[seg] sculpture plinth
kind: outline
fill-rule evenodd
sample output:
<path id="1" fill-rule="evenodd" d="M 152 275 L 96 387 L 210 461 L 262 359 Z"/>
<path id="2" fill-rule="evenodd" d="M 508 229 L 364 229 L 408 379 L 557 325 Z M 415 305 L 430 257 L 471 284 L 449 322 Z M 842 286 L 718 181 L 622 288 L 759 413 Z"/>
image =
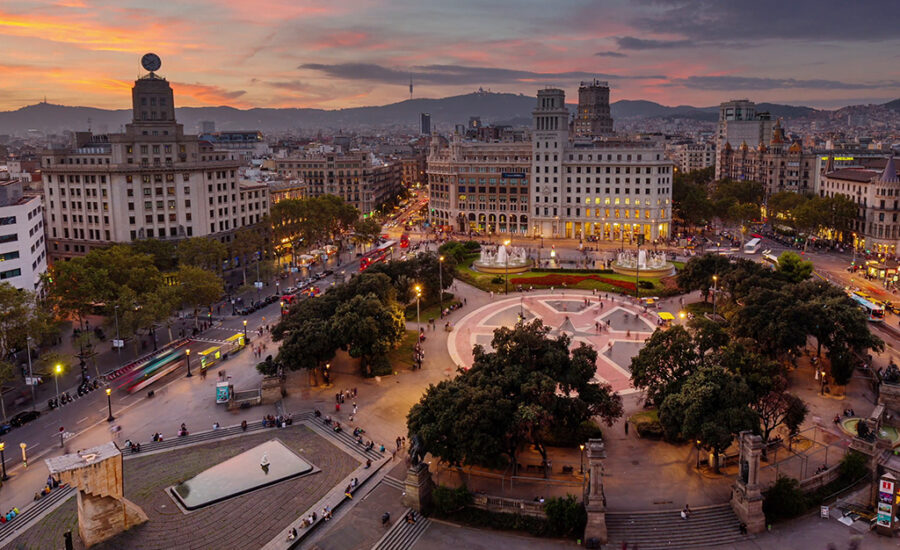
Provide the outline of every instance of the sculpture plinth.
<path id="1" fill-rule="evenodd" d="M 404 484 L 404 494 L 402 500 L 402 504 L 421 513 L 430 506 L 432 490 L 434 486 L 430 473 L 428 464 L 421 462 L 409 468 L 407 474 Z"/>
<path id="2" fill-rule="evenodd" d="M 123 467 L 123 457 L 114 442 L 103 445 L 72 454 L 68 454 L 45 460 L 51 475 L 58 476 L 61 483 L 67 483 L 78 490 L 77 500 L 78 508 L 79 535 L 85 546 L 89 547 L 104 541 L 134 526 L 147 521 L 147 516 L 140 507 L 124 498 Z"/>
<path id="3" fill-rule="evenodd" d="M 758 480 L 759 472 L 760 457 L 763 446 L 761 437 L 748 431 L 739 433 L 740 461 L 739 475 L 732 489 L 731 505 L 734 511 L 749 533 L 760 533 L 765 531 L 765 516 L 763 510 L 763 498 Z"/>
<path id="4" fill-rule="evenodd" d="M 602 439 L 589 439 L 587 445 L 588 470 L 584 494 L 584 503 L 587 514 L 587 523 L 585 528 L 584 539 L 587 545 L 592 546 L 597 543 L 605 545 L 608 541 L 608 536 L 605 518 L 606 501 L 602 481 L 602 473 L 603 469 L 602 460 L 606 458 L 605 447 Z"/>

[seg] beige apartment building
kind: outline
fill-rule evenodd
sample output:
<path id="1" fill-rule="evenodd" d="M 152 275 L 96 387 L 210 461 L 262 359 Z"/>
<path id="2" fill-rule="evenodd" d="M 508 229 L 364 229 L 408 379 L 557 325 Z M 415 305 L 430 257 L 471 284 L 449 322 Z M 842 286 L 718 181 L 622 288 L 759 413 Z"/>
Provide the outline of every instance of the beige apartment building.
<path id="1" fill-rule="evenodd" d="M 226 242 L 237 228 L 255 223 L 269 212 L 267 185 L 241 184 L 238 177 L 239 161 L 227 159 L 227 153 L 215 151 L 212 145 L 193 135 L 184 135 L 182 124 L 176 123 L 173 93 L 167 80 L 152 72 L 137 79 L 132 90 L 133 119 L 122 134 L 96 135 L 77 133 L 72 148 L 45 150 L 42 160 L 50 262 L 82 255 L 94 248 L 144 239 L 179 239 L 205 235 Z"/>

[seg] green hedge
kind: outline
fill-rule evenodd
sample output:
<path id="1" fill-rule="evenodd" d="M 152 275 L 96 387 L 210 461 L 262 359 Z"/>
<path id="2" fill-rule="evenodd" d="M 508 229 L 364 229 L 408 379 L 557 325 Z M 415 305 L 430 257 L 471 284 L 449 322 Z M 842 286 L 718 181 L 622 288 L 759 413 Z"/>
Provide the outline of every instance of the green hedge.
<path id="1" fill-rule="evenodd" d="M 574 429 L 566 429 L 558 428 L 550 431 L 545 442 L 548 446 L 559 447 L 567 447 L 574 448 L 581 444 L 585 444 L 589 439 L 602 438 L 602 430 L 598 424 L 591 420 L 586 420 Z"/>

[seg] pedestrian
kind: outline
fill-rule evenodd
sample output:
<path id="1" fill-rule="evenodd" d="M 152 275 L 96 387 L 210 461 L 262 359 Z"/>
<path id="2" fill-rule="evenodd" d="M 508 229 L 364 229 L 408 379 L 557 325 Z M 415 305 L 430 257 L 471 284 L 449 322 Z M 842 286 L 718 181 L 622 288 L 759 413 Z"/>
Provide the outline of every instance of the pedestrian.
<path id="1" fill-rule="evenodd" d="M 335 406 L 335 410 L 336 412 L 340 412 L 340 402 L 337 402 Z"/>
<path id="2" fill-rule="evenodd" d="M 625 435 L 627 436 L 629 431 L 629 423 L 626 419 L 624 426 Z"/>
<path id="3" fill-rule="evenodd" d="M 353 405 L 353 415 L 356 415 L 358 411 L 358 407 L 356 402 L 354 402 Z"/>

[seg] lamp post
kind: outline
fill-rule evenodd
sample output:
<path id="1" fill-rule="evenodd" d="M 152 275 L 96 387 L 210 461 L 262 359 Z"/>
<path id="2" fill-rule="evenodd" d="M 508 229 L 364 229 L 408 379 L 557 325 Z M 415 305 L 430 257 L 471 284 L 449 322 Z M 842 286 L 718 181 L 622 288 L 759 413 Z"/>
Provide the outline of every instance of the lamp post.
<path id="1" fill-rule="evenodd" d="M 421 332 L 420 309 L 420 301 L 422 290 L 421 285 L 417 285 L 413 288 L 415 288 L 416 295 L 417 315 L 417 323 Z"/>
<path id="2" fill-rule="evenodd" d="M 27 467 L 27 460 L 26 449 L 27 445 L 25 442 L 21 442 L 20 445 L 21 450 L 22 454 L 23 465 L 26 469 Z"/>
<path id="3" fill-rule="evenodd" d="M 243 320 L 243 329 L 244 333 L 245 341 L 249 341 L 247 330 L 247 319 Z"/>
<path id="4" fill-rule="evenodd" d="M 5 442 L 0 442 L 0 465 L 2 465 L 2 477 L 2 481 L 5 481 L 9 479 L 6 469 L 5 464 L 5 456 L 4 452 L 5 448 Z"/>
<path id="5" fill-rule="evenodd" d="M 62 371 L 62 365 L 58 364 L 55 367 L 55 376 L 54 378 L 56 391 L 56 395 L 58 398 L 60 391 L 59 393 L 58 382 L 58 378 Z"/>
<path id="6" fill-rule="evenodd" d="M 441 255 L 439 258 L 439 296 L 440 312 L 443 313 L 442 299 L 443 295 L 442 272 L 442 265 L 445 258 Z"/>
<path id="7" fill-rule="evenodd" d="M 699 472 L 700 466 L 700 448 L 701 442 L 700 440 L 696 440 L 697 456 L 697 469 Z"/>
<path id="8" fill-rule="evenodd" d="M 111 390 L 110 388 L 106 388 L 106 393 L 108 401 L 108 412 L 109 412 L 108 416 L 107 421 L 110 422 L 114 421 L 115 419 L 112 413 L 111 404 Z"/>
<path id="9" fill-rule="evenodd" d="M 283 317 L 284 313 L 284 301 L 281 301 L 279 302 L 280 306 L 280 313 Z"/>
<path id="10" fill-rule="evenodd" d="M 715 317 L 716 313 L 716 309 L 717 287 L 717 282 L 718 278 L 717 275 L 713 275 L 712 279 L 713 279 L 714 284 L 713 303 L 713 314 Z"/>
<path id="11" fill-rule="evenodd" d="M 187 373 L 186 377 L 191 377 L 193 376 L 191 371 L 190 364 L 190 349 L 186 349 L 185 351 L 186 355 Z"/>
<path id="12" fill-rule="evenodd" d="M 686 317 L 686 312 L 684 311 L 680 311 L 678 315 L 681 320 L 681 321 L 683 325 Z"/>
<path id="13" fill-rule="evenodd" d="M 509 295 L 508 294 L 508 274 L 509 276 L 508 268 L 508 264 L 509 252 L 508 248 L 511 242 L 508 238 L 503 244 L 506 249 L 505 264 L 505 294 Z"/>
<path id="14" fill-rule="evenodd" d="M 32 395 L 32 410 L 36 410 L 36 400 L 34 379 L 33 375 L 32 366 L 32 362 L 30 350 L 30 345 L 31 337 L 27 335 L 26 340 L 26 344 L 28 360 L 29 374 L 30 379 L 31 377 L 31 382 L 30 386 Z"/>
<path id="15" fill-rule="evenodd" d="M 580 443 L 579 447 L 580 451 L 580 473 L 583 474 L 584 472 L 583 465 L 584 451 L 585 445 Z"/>

